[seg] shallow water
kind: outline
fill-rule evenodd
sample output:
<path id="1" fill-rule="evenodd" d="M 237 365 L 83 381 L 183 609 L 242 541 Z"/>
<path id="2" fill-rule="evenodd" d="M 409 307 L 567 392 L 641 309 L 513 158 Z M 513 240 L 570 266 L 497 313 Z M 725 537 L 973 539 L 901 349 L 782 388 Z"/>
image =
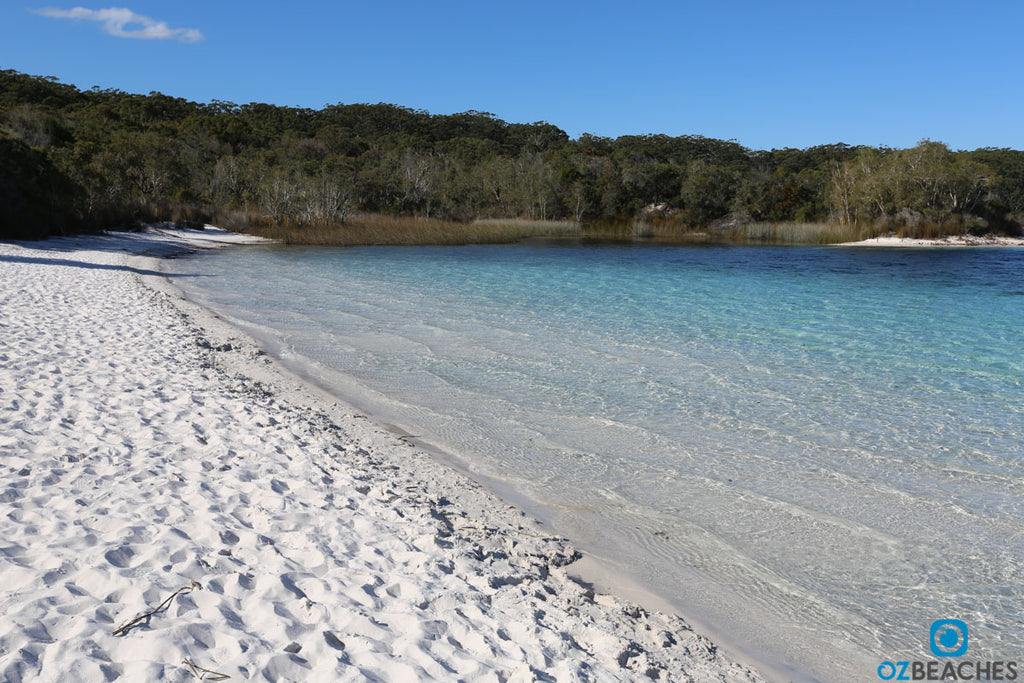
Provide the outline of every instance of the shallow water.
<path id="1" fill-rule="evenodd" d="M 1024 659 L 1024 514 L 1024 249 L 886 249 L 691 247 L 533 242 L 495 247 L 323 249 L 250 246 L 170 262 L 178 272 L 207 276 L 175 279 L 191 296 L 244 325 L 283 357 L 361 408 L 459 456 L 475 473 L 504 483 L 539 504 L 535 510 L 582 547 L 605 557 L 754 656 L 814 678 L 876 677 L 882 660 L 929 659 L 929 625 L 938 618 L 958 618 L 969 624 L 971 660 Z"/>

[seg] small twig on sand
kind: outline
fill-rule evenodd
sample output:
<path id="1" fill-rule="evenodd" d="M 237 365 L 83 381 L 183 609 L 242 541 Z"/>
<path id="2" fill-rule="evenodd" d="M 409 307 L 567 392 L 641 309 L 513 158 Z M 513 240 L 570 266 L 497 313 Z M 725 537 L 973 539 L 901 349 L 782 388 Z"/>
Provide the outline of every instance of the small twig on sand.
<path id="1" fill-rule="evenodd" d="M 214 671 L 195 665 L 188 658 L 184 658 L 183 663 L 188 666 L 196 677 L 201 680 L 217 681 L 231 678 L 226 674 Z"/>
<path id="2" fill-rule="evenodd" d="M 111 634 L 115 636 L 121 635 L 127 632 L 128 630 L 144 620 L 166 608 L 175 597 L 184 592 L 190 592 L 195 589 L 200 589 L 203 587 L 193 579 L 189 585 L 181 588 L 176 591 L 169 596 L 155 608 L 146 613 L 140 615 L 119 627 Z"/>

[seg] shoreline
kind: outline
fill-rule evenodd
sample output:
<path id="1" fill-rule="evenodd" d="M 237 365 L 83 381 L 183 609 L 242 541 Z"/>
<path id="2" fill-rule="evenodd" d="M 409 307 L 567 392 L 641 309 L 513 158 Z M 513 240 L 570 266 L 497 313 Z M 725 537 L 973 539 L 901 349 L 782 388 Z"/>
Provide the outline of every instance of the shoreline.
<path id="1" fill-rule="evenodd" d="M 914 247 L 940 247 L 953 248 L 976 247 L 1017 247 L 1024 246 L 1024 238 L 1015 238 L 991 235 L 982 236 L 964 235 L 957 235 L 938 239 L 903 238 L 892 236 L 877 237 L 860 241 L 840 243 L 832 246 L 847 247 L 887 247 L 891 248 Z"/>
<path id="2" fill-rule="evenodd" d="M 530 680 L 543 673 L 559 680 L 656 676 L 664 680 L 763 680 L 747 666 L 724 654 L 680 619 L 598 591 L 606 587 L 646 601 L 613 575 L 599 582 L 600 567 L 585 567 L 572 546 L 477 482 L 272 361 L 246 334 L 181 296 L 157 266 L 158 258 L 234 240 L 231 233 L 175 230 L 0 245 L 0 279 L 8 287 L 1 387 L 16 387 L 0 393 L 3 445 L 17 455 L 5 463 L 0 500 L 0 573 L 12 578 L 0 593 L 0 606 L 10 618 L 0 629 L 0 673 L 11 681 L 32 678 L 190 678 L 185 662 L 238 677 L 358 679 L 364 676 Z M 114 628 L 153 608 L 180 587 L 167 606 L 114 637 Z"/>
<path id="3" fill-rule="evenodd" d="M 667 598 L 655 593 L 610 560 L 602 558 L 590 550 L 576 547 L 572 540 L 553 528 L 543 511 L 549 505 L 532 499 L 505 482 L 485 476 L 458 455 L 377 417 L 348 396 L 302 371 L 302 363 L 294 365 L 266 350 L 269 346 L 241 322 L 224 319 L 221 314 L 190 298 L 169 279 L 144 277 L 147 286 L 168 293 L 174 305 L 199 326 L 203 335 L 215 345 L 234 344 L 241 338 L 250 352 L 232 360 L 243 374 L 274 384 L 283 381 L 294 386 L 298 395 L 289 394 L 289 399 L 311 410 L 321 410 L 328 405 L 346 415 L 355 414 L 391 439 L 397 441 L 463 481 L 467 485 L 520 517 L 528 518 L 537 530 L 565 545 L 568 553 L 575 553 L 576 559 L 563 567 L 566 578 L 581 585 L 599 601 L 621 603 L 627 611 L 635 610 L 674 615 L 711 643 L 711 647 L 764 680 L 793 681 L 813 680 L 781 663 L 774 663 L 751 655 L 720 631 L 698 620 Z M 162 257 L 152 260 L 152 270 L 159 270 Z M 253 243 L 264 244 L 274 241 L 256 237 Z"/>
<path id="4" fill-rule="evenodd" d="M 745 644 L 726 629 L 714 627 L 712 620 L 695 616 L 697 610 L 687 603 L 644 583 L 644 577 L 619 556 L 608 554 L 604 548 L 585 542 L 571 530 L 561 529 L 555 519 L 561 510 L 558 506 L 531 497 L 508 482 L 482 474 L 464 456 L 410 432 L 408 425 L 394 424 L 373 410 L 373 401 L 368 402 L 349 386 L 344 390 L 316 373 L 311 373 L 304 360 L 282 357 L 277 343 L 258 328 L 211 309 L 168 280 L 154 280 L 149 286 L 166 289 L 173 295 L 175 304 L 200 324 L 206 336 L 218 340 L 214 344 L 237 343 L 240 337 L 258 353 L 267 352 L 263 359 L 274 366 L 275 372 L 315 395 L 314 401 L 338 405 L 363 416 L 391 437 L 422 451 L 444 468 L 452 470 L 508 507 L 526 515 L 549 535 L 557 537 L 572 545 L 581 557 L 564 569 L 569 577 L 593 589 L 632 603 L 648 611 L 677 615 L 696 631 L 707 637 L 728 657 L 769 680 L 788 681 L 817 681 L 814 675 L 774 657 L 762 642 Z M 250 364 L 243 372 L 261 377 L 266 368 Z M 330 377 L 336 382 L 345 375 L 334 371 Z M 152 269 L 160 268 L 158 259 Z"/>

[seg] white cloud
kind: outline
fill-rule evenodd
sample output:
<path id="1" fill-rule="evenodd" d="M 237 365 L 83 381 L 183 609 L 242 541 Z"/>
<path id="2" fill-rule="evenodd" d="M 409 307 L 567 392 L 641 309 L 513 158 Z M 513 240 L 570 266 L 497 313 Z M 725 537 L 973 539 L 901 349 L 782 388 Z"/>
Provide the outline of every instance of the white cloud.
<path id="1" fill-rule="evenodd" d="M 157 21 L 149 17 L 137 14 L 127 8 L 113 8 L 94 10 L 78 7 L 70 9 L 45 8 L 32 11 L 38 14 L 49 17 L 102 22 L 104 32 L 117 37 L 156 40 L 176 40 L 180 42 L 197 42 L 204 38 L 197 29 L 173 28 L 169 27 L 166 22 Z"/>

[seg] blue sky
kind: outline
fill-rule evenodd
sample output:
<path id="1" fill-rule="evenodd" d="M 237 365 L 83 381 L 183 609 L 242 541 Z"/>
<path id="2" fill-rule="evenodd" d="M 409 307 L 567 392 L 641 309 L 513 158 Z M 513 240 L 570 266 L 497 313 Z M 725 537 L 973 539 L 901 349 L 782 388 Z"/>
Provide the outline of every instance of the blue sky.
<path id="1" fill-rule="evenodd" d="M 319 108 L 329 103 L 386 102 L 437 113 L 486 110 L 509 122 L 549 121 L 576 137 L 585 132 L 612 137 L 642 133 L 693 134 L 736 141 L 755 150 L 842 142 L 907 148 L 926 136 L 960 150 L 988 146 L 1024 149 L 1024 2 L 1016 0 L 810 2 L 734 0 L 658 2 L 497 1 L 297 0 L 290 2 L 215 0 L 80 0 L 70 3 L 23 0 L 0 7 L 0 68 L 47 76 L 84 88 L 95 86 L 145 93 L 155 91 L 203 102 L 215 99 Z"/>

